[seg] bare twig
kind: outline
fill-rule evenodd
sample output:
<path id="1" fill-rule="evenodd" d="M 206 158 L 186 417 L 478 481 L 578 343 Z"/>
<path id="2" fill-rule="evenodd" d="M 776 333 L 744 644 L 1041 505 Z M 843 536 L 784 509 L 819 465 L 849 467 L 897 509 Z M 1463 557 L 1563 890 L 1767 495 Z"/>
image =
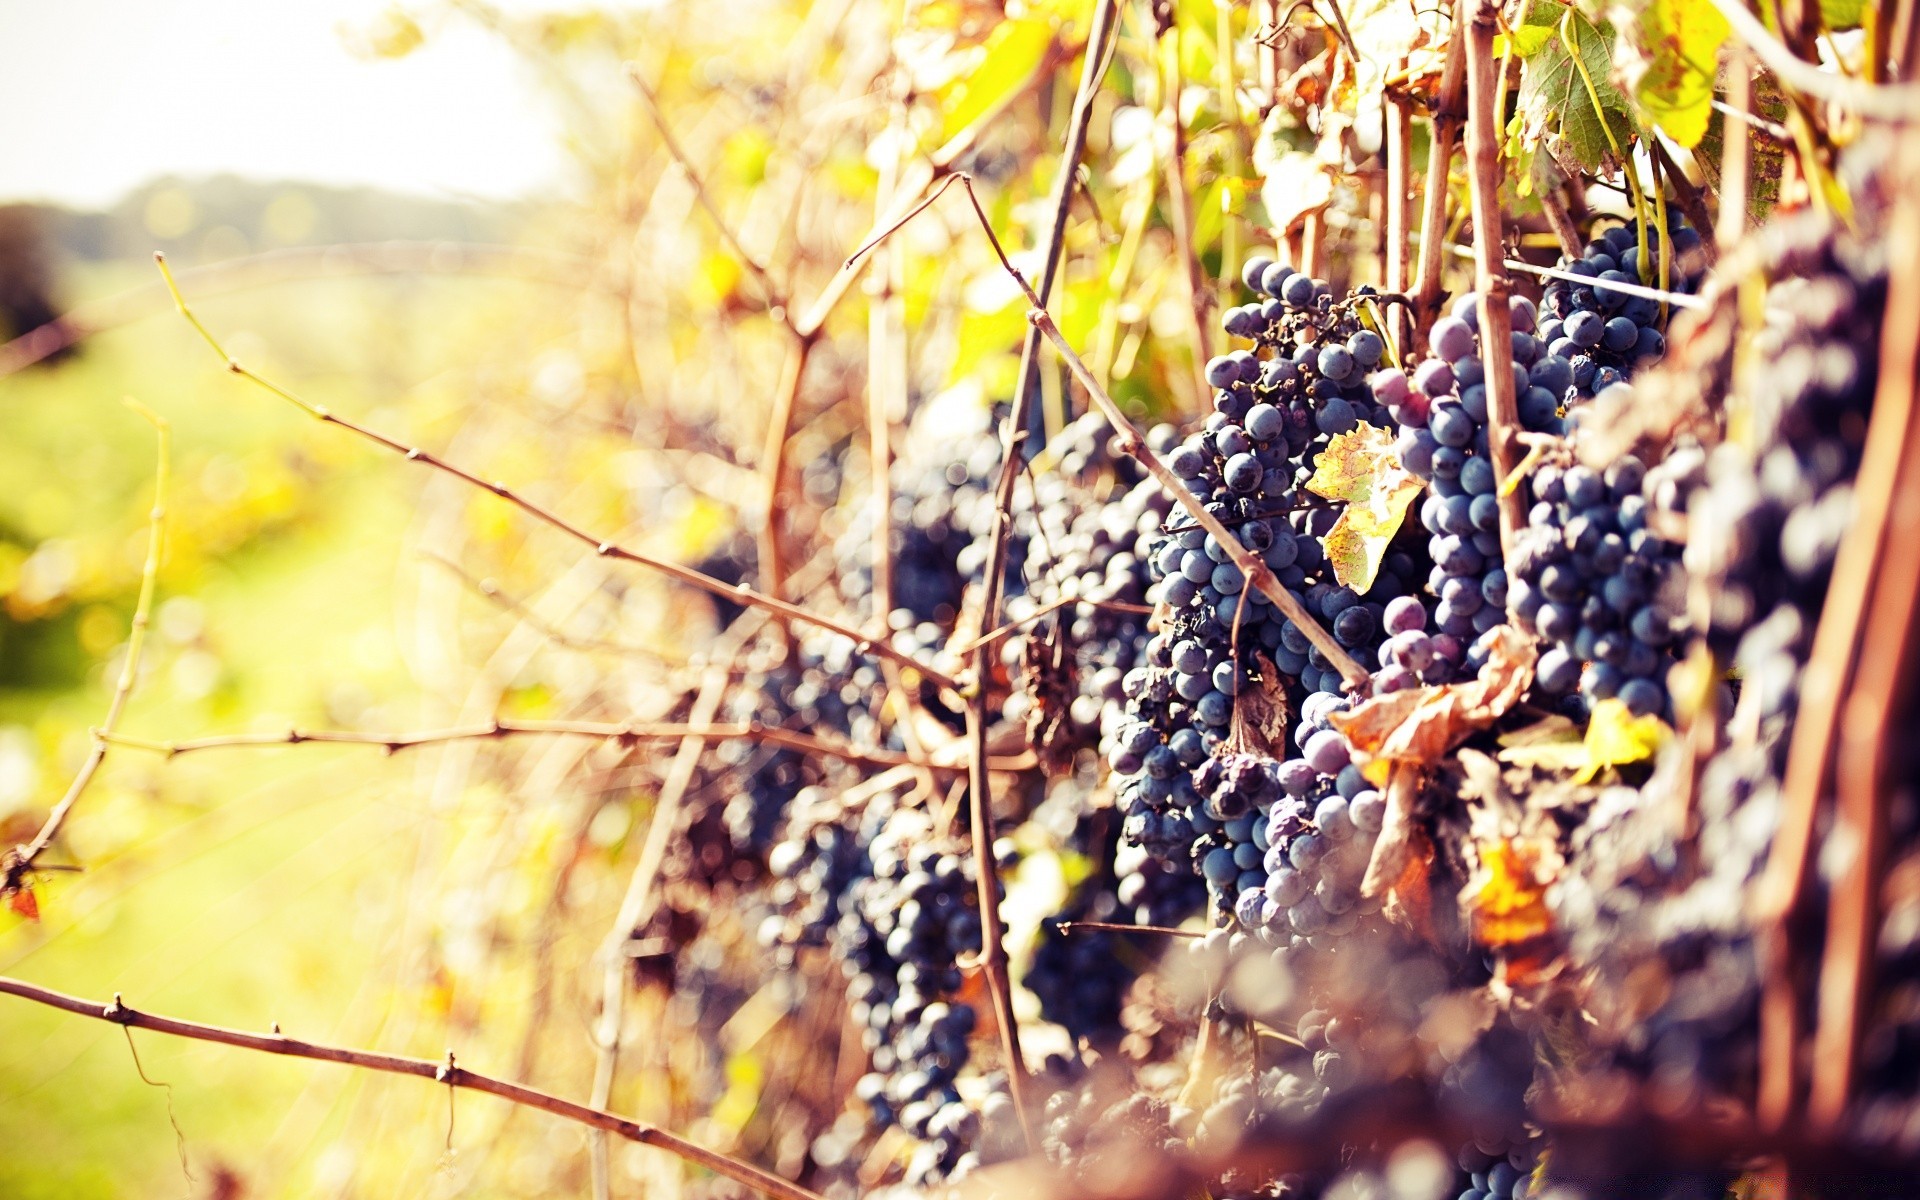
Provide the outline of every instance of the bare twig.
<path id="1" fill-rule="evenodd" d="M 1750 151 L 1747 140 L 1723 123 L 1723 148 L 1721 162 L 1717 240 L 1723 251 L 1739 241 L 1746 228 L 1750 166 Z M 1755 119 L 1747 113 L 1751 90 L 1751 71 L 1745 48 L 1729 40 L 1726 52 L 1726 103 L 1717 105 L 1725 114 L 1750 122 Z"/>
<path id="2" fill-rule="evenodd" d="M 1491 0 L 1461 0 L 1457 19 L 1464 18 L 1469 3 L 1475 4 L 1467 38 L 1466 72 L 1469 109 L 1466 134 L 1476 263 L 1476 290 L 1479 294 L 1479 331 L 1487 394 L 1489 448 L 1497 480 L 1510 477 L 1521 456 L 1514 434 L 1520 429 L 1511 345 L 1510 280 L 1498 270 L 1503 260 L 1503 219 L 1500 196 L 1500 140 L 1493 98 L 1497 86 L 1493 42 L 1498 31 L 1499 9 Z M 1518 488 L 1499 492 L 1500 537 L 1506 561 L 1514 561 L 1516 539 L 1526 527 L 1525 499 Z"/>
<path id="3" fill-rule="evenodd" d="M 1152 606 L 1114 601 L 1099 601 L 1077 596 L 1066 596 L 1043 605 L 1024 617 L 1008 621 L 992 631 L 952 649 L 956 655 L 965 656 L 1002 639 L 1021 628 L 1036 622 L 1066 607 L 1082 605 L 1111 611 L 1150 616 L 1154 610 Z"/>
<path id="4" fill-rule="evenodd" d="M 1420 271 L 1414 294 L 1415 327 L 1423 329 L 1432 322 L 1444 298 L 1444 266 L 1443 249 L 1451 158 L 1465 121 L 1465 22 L 1459 9 L 1454 10 L 1449 44 L 1432 122 L 1428 163 L 1424 183 L 1426 194 L 1422 216 Z"/>
<path id="5" fill-rule="evenodd" d="M 1681 209 L 1702 237 L 1699 252 L 1709 264 L 1715 260 L 1714 220 L 1700 191 L 1675 161 L 1661 136 L 1655 135 L 1646 139 Z"/>
<path id="6" fill-rule="evenodd" d="M 663 144 L 687 180 L 696 199 L 734 255 L 755 279 L 768 303 L 772 317 L 798 336 L 799 330 L 791 314 L 785 289 L 778 284 L 758 258 L 748 251 L 719 211 L 700 174 L 675 137 L 655 94 L 637 65 L 629 63 L 625 72 L 640 95 Z"/>
<path id="7" fill-rule="evenodd" d="M 110 1004 L 79 998 L 13 978 L 0 977 L 0 993 L 93 1019 L 199 1041 L 221 1044 L 274 1055 L 342 1064 L 380 1072 L 427 1079 L 446 1086 L 474 1090 L 620 1136 L 632 1142 L 657 1147 L 778 1200 L 821 1200 L 815 1193 L 747 1162 L 720 1154 L 665 1130 L 526 1086 L 437 1061 L 412 1058 L 293 1039 L 277 1033 L 263 1035 L 138 1011 L 124 1004 L 117 994 Z"/>
<path id="8" fill-rule="evenodd" d="M 1383 111 L 1386 169 L 1385 224 L 1385 291 L 1404 294 L 1409 289 L 1412 245 L 1410 226 L 1413 202 L 1412 165 L 1412 116 L 1410 102 L 1402 95 L 1391 92 L 1386 95 Z M 1397 359 L 1404 365 L 1411 357 L 1414 347 L 1413 315 L 1404 305 L 1396 309 L 1392 326 Z"/>
<path id="9" fill-rule="evenodd" d="M 1754 920 L 1761 933 L 1763 976 L 1760 1088 L 1756 1114 L 1765 1127 L 1786 1128 L 1799 1101 L 1799 1012 L 1795 940 L 1809 897 L 1817 817 L 1832 780 L 1848 693 L 1860 668 L 1862 638 L 1867 612 L 1886 555 L 1903 455 L 1916 430 L 1911 398 L 1912 380 L 1883 379 L 1867 434 L 1855 491 L 1856 513 L 1838 552 L 1808 663 L 1801 676 L 1799 701 L 1783 782 L 1783 812 L 1764 875 L 1757 881 L 1753 897 Z M 1913 323 L 1902 326 L 1889 319 L 1884 337 L 1911 339 Z M 1885 355 L 1890 362 L 1911 367 L 1910 349 Z M 1888 658 L 1878 650 L 1870 658 Z"/>
<path id="10" fill-rule="evenodd" d="M 1157 55 L 1161 109 L 1159 118 L 1166 130 L 1168 153 L 1163 169 L 1167 188 L 1168 214 L 1175 238 L 1175 253 L 1182 267 L 1194 326 L 1193 377 L 1199 399 L 1210 394 L 1204 379 L 1204 363 L 1210 359 L 1213 335 L 1211 321 L 1212 294 L 1193 242 L 1193 218 L 1185 175 L 1186 149 L 1185 130 L 1180 111 L 1180 94 L 1182 82 L 1181 34 L 1178 23 L 1170 17 L 1157 29 Z"/>
<path id="11" fill-rule="evenodd" d="M 599 950 L 602 1002 L 594 1029 L 597 1052 L 590 1104 L 607 1107 L 618 1067 L 629 963 L 622 947 L 652 916 L 661 868 L 678 829 L 682 805 L 712 731 L 712 723 L 726 692 L 730 663 L 756 621 L 736 624 L 723 654 L 709 670 L 692 707 L 689 734 L 683 738 L 653 806 L 647 836 L 617 914 Z M 590 1171 L 595 1200 L 607 1200 L 611 1190 L 606 1133 L 595 1131 L 590 1142 Z"/>
<path id="12" fill-rule="evenodd" d="M 809 361 L 818 336 L 816 331 L 797 335 L 797 340 L 787 351 L 758 465 L 761 485 L 761 519 L 757 528 L 760 588 L 770 596 L 779 597 L 784 587 L 784 552 L 780 535 L 783 523 L 782 495 L 786 478 L 785 451 L 791 435 L 798 398 Z"/>
<path id="13" fill-rule="evenodd" d="M 10 895 L 24 886 L 37 861 L 58 834 L 102 764 L 139 673 L 165 539 L 165 506 L 170 474 L 170 426 L 161 416 L 130 396 L 124 402 L 155 427 L 157 445 L 154 501 L 150 511 L 148 547 L 121 671 L 102 724 L 93 730 L 89 753 L 64 794 L 30 842 L 11 850 L 0 863 L 0 896 Z"/>
<path id="14" fill-rule="evenodd" d="M 584 651 L 604 651 L 643 658 L 662 666 L 678 670 L 687 667 L 687 662 L 672 659 L 663 652 L 645 646 L 602 638 L 582 637 L 567 633 L 533 611 L 525 602 L 506 591 L 492 578 L 474 575 L 454 560 L 427 550 L 421 557 L 438 565 L 488 601 L 526 624 L 559 646 Z"/>
<path id="15" fill-rule="evenodd" d="M 1197 939 L 1206 937 L 1206 932 L 1151 925 L 1130 925 L 1118 923 L 1097 921 L 1058 922 L 1054 927 L 1060 934 L 1069 936 L 1084 932 L 1112 932 L 1173 937 L 1187 939 Z"/>
<path id="16" fill-rule="evenodd" d="M 281 248 L 180 271 L 181 280 L 197 286 L 200 295 L 221 295 L 296 281 L 347 276 L 419 275 L 473 275 L 523 280 L 553 286 L 599 287 L 590 274 L 594 264 L 584 257 L 533 248 L 477 243 L 395 241 Z M 165 310 L 173 304 L 164 285 L 153 283 L 81 303 L 51 321 L 0 344 L 0 377 L 5 377 L 94 336 Z"/>
<path id="17" fill-rule="evenodd" d="M 628 744 L 677 741 L 700 735 L 717 739 L 743 739 L 862 764 L 881 767 L 910 766 L 949 771 L 963 770 L 961 763 L 917 758 L 902 752 L 842 743 L 836 739 L 753 721 L 707 726 L 697 724 L 500 719 L 480 725 L 408 732 L 376 732 L 345 730 L 299 730 L 236 734 L 167 741 L 145 739 L 103 730 L 99 734 L 101 742 L 173 756 L 215 749 L 320 744 L 376 746 L 389 754 L 434 744 L 528 736 L 584 736 Z M 1016 771 L 1031 765 L 1025 756 L 993 758 L 993 769 Z"/>
<path id="18" fill-rule="evenodd" d="M 1038 1149 L 1036 1126 L 1028 1109 L 1028 1070 L 1021 1048 L 1003 935 L 992 804 L 988 734 L 993 657 L 991 645 L 983 642 L 973 652 L 973 689 L 967 708 L 971 841 L 976 867 L 982 938 L 980 962 L 995 1009 L 1013 1104 L 1030 1152 Z M 1106 47 L 1117 23 L 1118 0 L 1100 0 L 1084 55 L 1083 70 L 1055 180 L 1053 219 L 1043 251 L 1036 303 L 1043 308 L 1058 270 L 1074 188 L 1074 179 L 1085 144 L 1092 107 L 1108 63 Z M 1003 460 L 995 497 L 995 519 L 989 535 L 987 571 L 982 592 L 982 629 L 998 626 L 1012 524 L 1013 497 L 1022 462 L 1021 447 L 1031 417 L 1040 334 L 1031 328 L 1024 341 L 1016 397 L 1001 437 Z"/>
<path id="19" fill-rule="evenodd" d="M 231 357 L 189 307 L 177 287 L 163 254 L 154 257 L 175 299 L 176 307 L 233 373 L 289 403 L 319 421 L 336 426 L 408 459 L 445 473 L 495 495 L 564 534 L 592 548 L 600 556 L 645 566 L 682 582 L 746 606 L 762 608 L 793 621 L 810 624 L 849 639 L 860 654 L 890 658 L 950 691 L 955 690 L 955 680 L 893 647 L 886 639 L 877 639 L 823 615 L 742 585 L 731 585 L 698 571 L 597 537 L 502 483 L 486 480 L 437 455 L 340 416 L 265 379 Z"/>

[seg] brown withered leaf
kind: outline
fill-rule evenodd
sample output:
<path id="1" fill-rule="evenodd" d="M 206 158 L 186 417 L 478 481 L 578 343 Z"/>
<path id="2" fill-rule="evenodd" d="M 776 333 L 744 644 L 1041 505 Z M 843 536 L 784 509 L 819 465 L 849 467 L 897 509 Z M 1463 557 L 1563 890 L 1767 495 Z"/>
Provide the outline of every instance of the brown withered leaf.
<path id="1" fill-rule="evenodd" d="M 38 922 L 40 918 L 40 911 L 36 895 L 30 885 L 23 884 L 8 895 L 8 906 L 13 912 L 29 921 Z"/>
<path id="2" fill-rule="evenodd" d="M 1077 693 L 1074 658 L 1066 650 L 1066 634 L 1056 625 L 1043 622 L 1043 628 L 1024 641 L 1022 648 L 1022 687 L 1029 700 L 1025 723 L 1028 742 L 1043 766 L 1051 772 L 1061 769 L 1072 760 L 1070 707 Z"/>
<path id="3" fill-rule="evenodd" d="M 1382 911 L 1387 918 L 1430 942 L 1435 938 L 1432 919 L 1431 873 L 1434 854 L 1430 840 L 1416 828 L 1412 830 L 1400 874 L 1386 887 Z"/>
<path id="4" fill-rule="evenodd" d="M 1418 792 L 1418 767 L 1402 763 L 1393 765 L 1385 787 L 1385 810 L 1381 832 L 1376 840 L 1362 883 L 1362 895 L 1369 898 L 1380 895 L 1398 884 L 1409 868 L 1419 830 L 1414 818 L 1413 806 Z"/>
<path id="5" fill-rule="evenodd" d="M 1281 674 L 1261 655 L 1262 681 L 1241 691 L 1234 703 L 1232 734 L 1235 748 L 1281 759 L 1287 758 L 1287 744 L 1291 723 Z"/>
<path id="6" fill-rule="evenodd" d="M 1370 759 L 1362 769 L 1372 783 L 1385 784 L 1390 764 L 1431 765 L 1474 733 L 1489 726 L 1523 697 L 1532 679 L 1536 651 L 1530 638 L 1510 626 L 1496 627 L 1487 662 L 1475 679 L 1460 683 L 1401 690 L 1364 701 L 1347 712 L 1333 714 L 1331 724 L 1348 738 L 1356 751 Z"/>
<path id="7" fill-rule="evenodd" d="M 1563 867 L 1563 859 L 1554 843 L 1548 838 L 1521 836 L 1495 838 L 1476 846 L 1479 864 L 1462 894 L 1461 903 L 1476 943 L 1497 953 L 1497 976 L 1504 989 L 1524 989 L 1546 981 L 1558 967 L 1554 938 L 1555 927 L 1545 894 Z"/>

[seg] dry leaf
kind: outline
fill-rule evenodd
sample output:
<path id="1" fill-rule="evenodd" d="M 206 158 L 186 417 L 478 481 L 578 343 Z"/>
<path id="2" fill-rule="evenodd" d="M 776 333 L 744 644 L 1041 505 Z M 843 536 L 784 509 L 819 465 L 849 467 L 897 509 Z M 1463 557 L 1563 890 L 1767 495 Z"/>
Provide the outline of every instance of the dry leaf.
<path id="1" fill-rule="evenodd" d="M 1261 657 L 1261 682 L 1243 689 L 1235 699 L 1233 715 L 1233 737 L 1237 748 L 1279 759 L 1288 757 L 1288 740 L 1292 722 L 1286 701 L 1284 680 L 1277 668 Z"/>
<path id="2" fill-rule="evenodd" d="M 1489 726 L 1522 698 L 1531 683 L 1536 652 L 1532 640 L 1513 627 L 1502 625 L 1491 634 L 1490 658 L 1477 677 L 1467 682 L 1401 690 L 1364 701 L 1347 712 L 1332 714 L 1331 724 L 1348 739 L 1357 752 L 1369 758 L 1362 770 L 1371 782 L 1385 784 L 1390 763 L 1430 766 L 1474 733 Z"/>
<path id="3" fill-rule="evenodd" d="M 30 886 L 22 886 L 9 893 L 8 904 L 13 912 L 29 921 L 38 922 L 40 918 L 40 912 L 36 896 Z"/>
<path id="4" fill-rule="evenodd" d="M 1467 908 L 1476 942 L 1496 950 L 1552 934 L 1552 918 L 1544 897 L 1549 879 L 1541 877 L 1547 860 L 1558 858 L 1537 839 L 1501 838 L 1480 847 L 1481 868 L 1468 888 Z"/>

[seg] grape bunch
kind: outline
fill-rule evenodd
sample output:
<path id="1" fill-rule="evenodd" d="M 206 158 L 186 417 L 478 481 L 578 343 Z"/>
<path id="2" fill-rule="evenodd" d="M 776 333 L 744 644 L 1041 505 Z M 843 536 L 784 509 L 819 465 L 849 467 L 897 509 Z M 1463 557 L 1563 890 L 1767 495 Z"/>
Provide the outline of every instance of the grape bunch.
<path id="1" fill-rule="evenodd" d="M 1634 221 L 1608 229 L 1587 244 L 1581 257 L 1560 259 L 1559 270 L 1593 280 L 1589 283 L 1550 278 L 1543 289 L 1539 334 L 1548 358 L 1567 364 L 1570 389 L 1579 397 L 1589 397 L 1628 380 L 1636 370 L 1665 354 L 1664 311 L 1661 302 L 1607 287 L 1608 283 L 1637 284 L 1675 293 L 1692 293 L 1701 279 L 1696 262 L 1702 243 L 1699 233 L 1687 226 L 1678 212 L 1670 212 L 1668 237 L 1664 243 L 1658 231 Z"/>
<path id="2" fill-rule="evenodd" d="M 1304 490 L 1316 457 L 1333 436 L 1354 430 L 1362 420 L 1385 428 L 1391 420 L 1366 378 L 1385 356 L 1385 342 L 1346 306 L 1336 306 L 1323 285 L 1268 259 L 1248 263 L 1243 278 L 1270 298 L 1227 311 L 1227 331 L 1257 344 L 1211 360 L 1206 371 L 1216 390 L 1213 415 L 1167 459 L 1172 472 L 1328 627 L 1333 638 L 1363 662 L 1379 653 L 1386 604 L 1409 594 L 1421 569 L 1407 553 L 1391 554 L 1364 596 L 1331 579 L 1321 540 L 1339 517 L 1336 508 Z M 1163 617 L 1161 630 L 1146 643 L 1146 663 L 1122 677 L 1125 711 L 1109 715 L 1106 744 L 1130 840 L 1168 863 L 1192 860 L 1205 871 L 1218 911 L 1232 911 L 1239 893 L 1215 849 L 1249 858 L 1248 828 L 1216 829 L 1190 776 L 1224 741 L 1242 688 L 1270 683 L 1297 701 L 1315 693 L 1338 694 L 1343 682 L 1329 659 L 1247 579 L 1216 538 L 1178 515 L 1147 547 Z"/>
<path id="3" fill-rule="evenodd" d="M 1679 566 L 1680 548 L 1647 529 L 1646 468 L 1639 459 L 1628 454 L 1598 472 L 1584 466 L 1541 468 L 1532 479 L 1535 502 L 1515 566 L 1511 600 L 1515 617 L 1549 644 L 1536 664 L 1536 687 L 1550 697 L 1579 697 L 1573 715 L 1582 716 L 1591 705 L 1617 696 L 1633 715 L 1669 715 L 1665 675 L 1685 631 L 1686 583 Z"/>
<path id="4" fill-rule="evenodd" d="M 1409 377 L 1397 371 L 1378 374 L 1373 383 L 1399 427 L 1396 448 L 1401 464 L 1430 485 L 1419 511 L 1433 565 L 1426 586 L 1438 600 L 1433 616 L 1439 633 L 1466 643 L 1505 620 L 1510 578 L 1502 558 L 1497 475 L 1489 447 L 1489 418 L 1485 363 L 1480 355 L 1477 295 L 1468 292 L 1454 304 L 1451 315 L 1437 319 L 1427 335 L 1430 354 Z M 1521 425 L 1534 433 L 1562 433 L 1561 403 L 1572 382 L 1570 366 L 1546 353 L 1545 343 L 1533 333 L 1536 314 L 1531 302 L 1517 295 L 1510 300 L 1513 381 Z"/>
<path id="5" fill-rule="evenodd" d="M 950 629 L 962 608 L 971 571 L 978 573 L 982 551 L 969 551 L 989 533 L 994 508 L 993 499 L 1002 460 L 1000 440 L 994 430 L 995 409 L 973 402 L 969 396 L 955 394 L 931 400 L 916 411 L 902 451 L 891 469 L 890 545 L 894 612 L 888 616 L 890 628 L 902 631 L 922 622 Z M 872 594 L 871 512 L 864 500 L 849 518 L 836 546 L 838 586 L 845 604 L 857 610 Z M 1018 564 L 1021 554 L 1010 554 L 1010 564 Z"/>
<path id="6" fill-rule="evenodd" d="M 1694 580 L 1693 625 L 1739 693 L 1718 702 L 1722 716 L 1736 710 L 1738 734 L 1705 764 L 1696 786 L 1698 841 L 1691 858 L 1679 854 L 1665 808 L 1671 801 L 1659 774 L 1641 791 L 1620 787 L 1603 790 L 1574 842 L 1571 868 L 1555 893 L 1556 924 L 1572 932 L 1571 957 L 1594 975 L 1596 1038 L 1613 1062 L 1664 1086 L 1672 1112 L 1701 1112 L 1728 1101 L 1748 1103 L 1757 1088 L 1761 966 L 1747 898 L 1767 863 L 1783 812 L 1782 783 L 1805 669 L 1840 541 L 1851 518 L 1854 485 L 1876 387 L 1888 263 L 1867 211 L 1861 234 L 1843 232 L 1814 212 L 1778 220 L 1760 235 L 1758 268 L 1770 279 L 1753 368 L 1738 372 L 1726 406 L 1744 433 L 1708 450 L 1683 442 L 1655 472 L 1669 477 L 1645 492 L 1651 506 L 1685 510 L 1689 536 L 1682 563 Z M 1858 1129 L 1866 1140 L 1916 1150 L 1912 1114 L 1920 1109 L 1913 1068 L 1920 1023 L 1904 1000 L 1911 940 L 1890 910 L 1877 949 L 1894 974 L 1886 992 L 1868 1002 L 1870 1061 Z M 1631 977 L 1663 998 L 1648 1012 L 1623 1002 L 1619 991 Z M 1915 822 L 1910 803 L 1893 813 L 1894 837 L 1912 839 Z M 1816 888 L 1836 883 L 1830 862 Z"/>
<path id="7" fill-rule="evenodd" d="M 942 1179 L 951 1172 L 979 1133 L 979 1114 L 962 1100 L 955 1084 L 967 1063 L 976 1014 L 968 1004 L 949 1002 L 961 985 L 959 959 L 979 951 L 981 932 L 971 860 L 963 847 L 941 845 L 925 812 L 895 808 L 867 846 L 868 873 L 849 888 L 832 944 L 847 976 L 852 1018 L 861 1026 L 872 1070 L 858 1082 L 854 1095 L 868 1106 L 878 1128 L 896 1125 L 918 1142 L 908 1169 L 908 1184 L 916 1186 Z"/>
<path id="8" fill-rule="evenodd" d="M 845 639 L 810 632 L 789 652 L 765 646 L 727 702 L 724 719 L 804 732 L 826 732 L 865 746 L 885 744 L 882 728 L 870 706 L 883 687 L 882 675 L 870 660 L 855 655 Z M 774 843 L 795 795 L 804 787 L 824 781 L 823 764 L 791 748 L 743 738 L 723 741 L 714 750 L 721 770 L 702 791 L 724 794 L 724 820 L 735 852 L 747 860 L 764 861 Z"/>

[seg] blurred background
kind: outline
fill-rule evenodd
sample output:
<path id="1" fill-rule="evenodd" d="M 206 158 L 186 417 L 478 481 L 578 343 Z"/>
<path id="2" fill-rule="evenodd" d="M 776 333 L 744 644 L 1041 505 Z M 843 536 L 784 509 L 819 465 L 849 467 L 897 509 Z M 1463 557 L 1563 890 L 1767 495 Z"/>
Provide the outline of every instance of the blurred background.
<path id="1" fill-rule="evenodd" d="M 153 637 L 122 730 L 149 739 L 306 727 L 421 730 L 507 714 L 625 721 L 683 714 L 695 647 L 730 618 L 703 595 L 605 564 L 506 507 L 313 421 L 229 374 L 171 308 L 150 257 L 165 250 L 198 314 L 240 361 L 293 392 L 517 486 L 590 529 L 736 579 L 753 571 L 757 460 L 791 343 L 774 303 L 811 304 L 877 218 L 939 171 L 966 168 L 1015 255 L 1042 231 L 1092 5 L 961 0 L 611 4 L 555 12 L 544 4 L 77 0 L 0 6 L 0 106 L 9 127 L 0 190 L 0 841 L 29 839 L 84 757 L 121 662 L 145 553 L 155 439 L 121 398 L 137 397 L 173 425 L 173 481 Z M 0 973 L 194 1019 L 437 1057 L 580 1097 L 593 1077 L 594 958 L 626 886 L 659 776 L 647 750 L 558 738 L 540 745 L 465 744 L 383 757 L 375 748 L 299 746 L 161 756 L 116 749 L 47 861 L 85 867 L 40 875 L 32 913 L 0 913 Z M 144 1085 L 121 1030 L 12 1002 L 0 1006 L 0 1194 L 13 1200 L 123 1196 L 534 1196 L 585 1193 L 586 1135 L 562 1123 L 404 1081 L 135 1034 Z M 1258 46 L 1247 10 L 1207 1 L 1125 7 L 1115 64 L 1095 115 L 1056 313 L 1119 399 L 1143 416 L 1196 403 L 1212 294 L 1264 221 L 1254 159 L 1309 155 L 1318 133 L 1286 118 L 1274 96 L 1326 85 Z M 831 311 L 797 384 L 786 536 L 829 555 L 865 489 L 867 383 L 887 371 L 881 411 L 897 426 L 933 395 L 981 418 L 1015 376 L 1024 308 L 956 195 L 905 232 Z M 729 968 L 692 952 L 626 1009 L 635 1049 L 612 1106 L 788 1172 L 808 1153 L 806 1103 L 830 1124 L 838 1101 L 796 1095 L 796 1047 L 840 1046 L 833 1003 L 802 1018 L 748 954 Z M 615 1144 L 617 1190 L 674 1197 L 689 1186 L 677 1161 Z M 703 209 L 711 202 L 768 275 L 742 262 Z M 697 186 L 661 142 L 663 120 L 697 166 Z M 835 584 L 800 560 L 792 594 Z M 624 74 L 630 63 L 660 96 L 652 111 Z M 1047 412 L 1062 412 L 1059 376 L 1047 375 Z"/>

